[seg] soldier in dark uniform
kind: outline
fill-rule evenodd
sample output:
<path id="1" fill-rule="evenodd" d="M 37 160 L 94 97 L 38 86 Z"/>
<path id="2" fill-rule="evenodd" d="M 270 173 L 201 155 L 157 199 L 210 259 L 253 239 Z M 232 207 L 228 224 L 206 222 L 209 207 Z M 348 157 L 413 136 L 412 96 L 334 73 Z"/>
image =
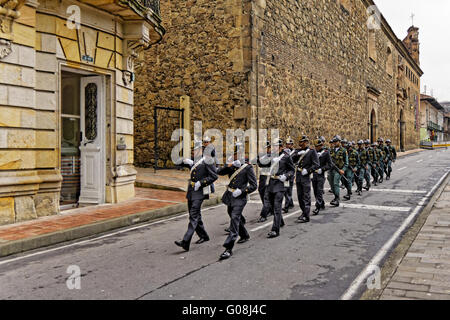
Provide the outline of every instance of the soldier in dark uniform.
<path id="1" fill-rule="evenodd" d="M 397 153 L 395 147 L 390 144 L 392 143 L 390 139 L 387 139 L 386 142 L 386 150 L 389 154 L 389 159 L 387 165 L 387 175 L 386 179 L 389 180 L 392 172 L 392 165 L 393 161 L 395 164 L 397 157 Z"/>
<path id="2" fill-rule="evenodd" d="M 371 184 L 370 180 L 372 167 L 372 160 L 369 153 L 370 147 L 370 139 L 369 141 L 368 139 L 364 141 L 364 149 L 366 153 L 367 157 L 367 170 L 366 168 L 364 177 L 366 181 L 366 186 L 363 188 L 366 189 L 368 191 L 370 190 Z"/>
<path id="3" fill-rule="evenodd" d="M 205 158 L 209 163 L 207 164 L 211 164 L 214 165 L 217 169 L 217 164 L 218 162 L 216 156 L 216 151 L 214 146 L 211 142 L 211 138 L 207 135 L 203 140 L 203 147 Z M 211 194 L 215 193 L 215 188 L 214 184 L 215 183 L 211 184 Z"/>
<path id="4" fill-rule="evenodd" d="M 383 144 L 384 143 L 384 139 L 383 138 L 379 138 L 378 140 L 378 144 L 376 148 L 378 160 L 378 169 L 379 175 L 380 177 L 379 182 L 382 183 L 384 178 L 384 168 L 385 160 L 386 156 Z"/>
<path id="5" fill-rule="evenodd" d="M 271 214 L 272 210 L 268 196 L 267 189 L 267 183 L 270 178 L 271 156 L 271 143 L 267 141 L 266 150 L 266 154 L 261 157 L 258 156 L 257 162 L 259 169 L 260 167 L 258 190 L 263 206 L 262 211 L 261 209 L 260 217 L 257 222 L 260 223 L 267 221 L 267 217 Z"/>
<path id="6" fill-rule="evenodd" d="M 294 174 L 289 180 L 285 182 L 285 205 L 283 209 L 283 213 L 288 213 L 290 209 L 294 208 L 293 195 L 293 189 L 295 177 Z M 292 157 L 295 152 L 294 145 L 294 141 L 289 137 L 286 142 L 286 145 L 284 151 L 287 153 Z"/>
<path id="7" fill-rule="evenodd" d="M 238 159 L 238 151 L 239 145 L 236 144 L 233 163 L 218 169 L 217 174 L 223 176 L 228 174 L 230 181 L 222 198 L 222 202 L 227 206 L 227 212 L 231 219 L 230 226 L 230 232 L 224 244 L 225 250 L 220 257 L 221 260 L 231 257 L 233 248 L 238 236 L 240 237 L 238 243 L 243 243 L 249 240 L 250 236 L 245 227 L 246 221 L 242 213 L 247 203 L 247 196 L 257 189 L 257 179 L 252 165 L 243 159 Z"/>
<path id="8" fill-rule="evenodd" d="M 334 194 L 333 185 L 333 173 L 331 169 L 328 172 L 327 176 L 327 180 L 329 184 L 330 188 L 329 193 L 330 193 Z M 330 153 L 331 156 L 331 150 L 333 149 L 334 141 L 333 143 L 334 139 L 333 137 L 329 142 L 330 148 L 328 150 Z"/>
<path id="9" fill-rule="evenodd" d="M 345 177 L 348 179 L 344 181 L 347 191 L 347 195 L 343 197 L 346 201 L 351 199 L 352 191 L 352 183 L 355 176 L 358 170 L 360 165 L 360 161 L 358 152 L 354 149 L 353 145 L 350 141 L 345 147 L 347 148 L 348 158 L 348 166 L 345 171 Z"/>
<path id="10" fill-rule="evenodd" d="M 325 209 L 325 203 L 323 198 L 324 192 L 325 176 L 325 172 L 329 171 L 332 167 L 331 162 L 331 158 L 330 153 L 328 149 L 324 148 L 325 138 L 319 136 L 314 142 L 319 161 L 319 168 L 314 172 L 312 182 L 314 194 L 316 201 L 315 205 L 316 209 L 312 212 L 314 216 L 318 215 L 320 211 Z"/>
<path id="11" fill-rule="evenodd" d="M 274 217 L 272 229 L 267 238 L 274 238 L 279 236 L 280 232 L 280 227 L 284 226 L 284 223 L 282 215 L 282 205 L 284 194 L 284 182 L 291 178 L 294 173 L 294 166 L 292 160 L 292 158 L 281 149 L 283 144 L 281 139 L 278 139 L 272 146 L 273 151 L 280 156 L 272 159 L 270 174 L 270 178 L 268 182 L 268 190 L 267 190 L 270 203 L 274 213 Z"/>
<path id="12" fill-rule="evenodd" d="M 201 145 L 194 146 L 193 156 L 194 160 L 188 159 L 184 159 L 181 164 L 185 167 L 190 168 L 191 172 L 188 186 L 187 195 L 189 215 L 189 223 L 187 232 L 186 232 L 182 241 L 175 241 L 176 245 L 183 248 L 184 250 L 189 251 L 190 244 L 194 231 L 201 238 L 195 243 L 200 244 L 204 242 L 209 241 L 209 237 L 204 227 L 201 215 L 201 206 L 204 200 L 209 198 L 210 190 L 210 185 L 218 179 L 215 166 L 207 163 L 208 162 L 205 157 L 201 157 L 203 152 Z M 195 159 L 197 162 L 193 163 Z"/>
<path id="13" fill-rule="evenodd" d="M 332 190 L 333 188 L 335 198 L 331 201 L 330 205 L 337 207 L 340 205 L 340 186 L 339 186 L 342 176 L 344 175 L 348 165 L 348 158 L 347 151 L 341 147 L 341 140 L 340 136 L 336 136 L 333 140 L 333 148 L 330 153 L 332 159 L 333 167 L 331 171 L 332 173 Z"/>
<path id="14" fill-rule="evenodd" d="M 368 153 L 370 165 L 371 167 L 371 174 L 373 178 L 373 185 L 376 186 L 377 186 L 378 180 L 378 173 L 377 164 L 378 160 L 376 152 L 374 148 L 370 145 L 370 141 L 368 140 L 366 140 L 366 145 Z"/>
<path id="15" fill-rule="evenodd" d="M 368 166 L 369 166 L 367 150 L 364 147 L 364 142 L 365 141 L 361 140 L 359 141 L 358 142 L 358 150 L 360 161 L 360 165 L 359 170 L 357 174 L 357 184 L 358 188 L 356 191 L 358 195 L 361 195 L 363 186 L 364 179 L 366 178 L 366 184 L 367 182 L 366 188 L 367 192 L 370 188 L 370 175 L 368 179 L 366 177 L 366 171 L 368 171 Z"/>
<path id="16" fill-rule="evenodd" d="M 297 194 L 302 214 L 298 219 L 298 223 L 308 223 L 310 220 L 311 198 L 311 174 L 320 168 L 319 159 L 316 150 L 309 148 L 309 138 L 306 136 L 302 136 L 299 140 L 300 149 L 297 150 L 292 157 L 293 163 L 295 163 L 296 181 Z"/>

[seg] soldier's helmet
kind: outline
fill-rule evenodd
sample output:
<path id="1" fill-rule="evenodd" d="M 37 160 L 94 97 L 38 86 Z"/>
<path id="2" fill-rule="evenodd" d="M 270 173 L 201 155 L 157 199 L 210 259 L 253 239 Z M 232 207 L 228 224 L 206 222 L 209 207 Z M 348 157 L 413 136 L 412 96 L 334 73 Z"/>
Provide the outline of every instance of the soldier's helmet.
<path id="1" fill-rule="evenodd" d="M 205 136 L 203 140 L 203 142 L 211 142 L 211 138 L 209 136 Z"/>
<path id="2" fill-rule="evenodd" d="M 374 142 L 372 145 L 374 147 L 378 147 L 377 143 Z"/>
<path id="3" fill-rule="evenodd" d="M 353 141 L 351 142 L 354 147 L 356 145 L 355 141 Z"/>
<path id="4" fill-rule="evenodd" d="M 309 138 L 305 135 L 300 136 L 298 140 L 300 141 L 298 142 L 309 142 Z"/>
<path id="5" fill-rule="evenodd" d="M 380 137 L 377 141 L 380 142 L 384 142 L 384 139 Z"/>
<path id="6" fill-rule="evenodd" d="M 359 140 L 358 143 L 358 145 L 363 145 L 364 143 L 364 141 L 363 140 Z"/>
<path id="7" fill-rule="evenodd" d="M 391 143 L 391 141 L 392 140 L 388 139 L 387 138 L 386 143 Z"/>
<path id="8" fill-rule="evenodd" d="M 322 137 L 317 137 L 313 142 L 315 146 L 322 146 L 324 144 L 325 140 L 321 138 L 324 138 Z"/>
<path id="9" fill-rule="evenodd" d="M 370 145 L 370 140 L 368 139 L 366 139 L 364 143 L 367 145 Z"/>
<path id="10" fill-rule="evenodd" d="M 272 146 L 283 146 L 283 140 L 278 138 L 278 139 L 275 140 L 272 144 Z"/>
<path id="11" fill-rule="evenodd" d="M 292 138 L 290 137 L 288 137 L 286 141 L 286 144 L 294 144 L 294 142 Z"/>
<path id="12" fill-rule="evenodd" d="M 338 135 L 337 135 L 333 138 L 333 142 L 341 142 L 342 140 L 340 136 Z"/>
<path id="13" fill-rule="evenodd" d="M 343 145 L 347 145 L 348 144 L 348 140 L 344 138 L 341 142 L 342 142 Z"/>
<path id="14" fill-rule="evenodd" d="M 324 144 L 326 140 L 324 136 L 320 136 L 319 138 Z"/>

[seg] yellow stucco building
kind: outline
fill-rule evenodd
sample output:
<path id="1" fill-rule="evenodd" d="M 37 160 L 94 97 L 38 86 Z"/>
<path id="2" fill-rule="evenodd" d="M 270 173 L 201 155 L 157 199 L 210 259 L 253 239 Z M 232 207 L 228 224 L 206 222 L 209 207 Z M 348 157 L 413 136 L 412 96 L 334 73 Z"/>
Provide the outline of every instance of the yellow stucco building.
<path id="1" fill-rule="evenodd" d="M 159 42 L 165 34 L 159 14 L 159 0 L 7 0 L 0 2 L 0 224 L 7 224 L 59 213 L 61 209 L 81 205 L 119 202 L 133 197 L 136 172 L 133 166 L 133 107 L 134 65 L 144 50 Z"/>

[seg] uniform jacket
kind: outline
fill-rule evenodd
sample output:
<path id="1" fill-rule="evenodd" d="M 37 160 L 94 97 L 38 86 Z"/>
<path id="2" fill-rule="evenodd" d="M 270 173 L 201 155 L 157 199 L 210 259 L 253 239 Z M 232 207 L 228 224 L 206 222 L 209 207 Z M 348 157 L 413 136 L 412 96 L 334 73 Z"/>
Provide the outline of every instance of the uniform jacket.
<path id="1" fill-rule="evenodd" d="M 380 149 L 379 145 L 376 149 L 376 151 L 377 157 L 379 162 L 383 162 L 386 156 L 384 149 L 381 147 Z"/>
<path id="2" fill-rule="evenodd" d="M 386 146 L 386 147 L 389 152 L 390 156 L 390 160 L 395 160 L 397 159 L 397 155 L 395 147 L 391 145 L 392 146 Z"/>
<path id="3" fill-rule="evenodd" d="M 348 151 L 348 159 L 349 165 L 348 169 L 354 170 L 352 169 L 358 169 L 360 166 L 360 159 L 358 151 L 354 149 L 350 150 L 352 151 Z"/>
<path id="4" fill-rule="evenodd" d="M 359 148 L 358 151 L 360 159 L 360 163 L 361 167 L 366 168 L 366 167 L 369 163 L 369 158 L 368 154 L 367 149 L 366 150 L 365 148 L 361 150 Z"/>
<path id="5" fill-rule="evenodd" d="M 269 181 L 268 190 L 270 193 L 285 192 L 284 182 L 276 178 L 284 174 L 288 181 L 294 174 L 295 168 L 291 157 L 287 154 L 285 152 L 281 152 L 279 156 L 283 156 L 280 161 L 276 164 L 272 160 L 272 168 L 271 177 Z M 278 170 L 275 172 L 276 168 Z M 275 178 L 272 177 L 275 176 Z"/>
<path id="6" fill-rule="evenodd" d="M 333 148 L 330 153 L 333 163 L 341 170 L 345 171 L 347 169 L 348 165 L 348 156 L 347 151 L 344 147 L 339 147 L 337 150 Z"/>
<path id="7" fill-rule="evenodd" d="M 309 178 L 311 173 L 312 173 L 320 168 L 320 165 L 318 155 L 315 149 L 308 148 L 303 151 L 309 152 L 302 158 L 304 159 L 300 160 L 302 156 L 298 154 L 303 150 L 297 149 L 292 158 L 293 161 L 296 167 L 296 178 L 298 182 L 303 177 Z M 305 169 L 308 171 L 308 175 L 304 176 L 302 174 L 303 169 Z"/>
<path id="8" fill-rule="evenodd" d="M 218 179 L 215 166 L 208 164 L 203 160 L 201 164 L 200 164 L 193 170 L 191 170 L 190 178 L 187 193 L 186 198 L 190 200 L 197 200 L 208 199 L 210 195 L 203 195 L 203 188 L 209 186 Z M 196 183 L 194 182 L 201 181 L 201 186 L 196 192 L 194 187 L 192 186 L 191 182 Z M 196 165 L 191 166 L 184 164 L 181 165 L 190 169 Z"/>
<path id="9" fill-rule="evenodd" d="M 266 173 L 270 171 L 271 163 L 270 159 L 271 159 L 271 153 L 264 155 L 261 157 L 258 156 L 257 160 L 257 164 L 260 169 L 259 179 L 259 183 L 265 185 L 267 177 L 268 176 L 261 173 L 265 172 L 267 172 Z M 267 160 L 265 161 L 262 160 Z"/>
<path id="10" fill-rule="evenodd" d="M 373 147 L 368 147 L 367 150 L 369 161 L 370 165 L 371 165 L 375 164 L 378 160 L 378 158 L 376 153 Z"/>
<path id="11" fill-rule="evenodd" d="M 224 194 L 222 198 L 222 202 L 228 206 L 245 206 L 247 202 L 247 196 L 253 192 L 257 189 L 257 181 L 253 166 L 249 164 L 237 175 L 229 182 L 228 187 Z M 222 167 L 218 169 L 217 174 L 223 176 L 228 175 L 230 178 L 239 168 L 232 166 L 230 167 Z M 239 189 L 243 192 L 239 197 L 235 198 L 233 197 L 232 192 L 227 189 L 229 188 L 233 190 Z"/>
<path id="12" fill-rule="evenodd" d="M 317 169 L 322 169 L 322 175 L 324 175 L 326 171 L 327 171 L 331 170 L 332 166 L 331 157 L 329 150 L 325 148 L 322 149 L 322 150 L 317 153 L 319 161 L 319 168 Z"/>

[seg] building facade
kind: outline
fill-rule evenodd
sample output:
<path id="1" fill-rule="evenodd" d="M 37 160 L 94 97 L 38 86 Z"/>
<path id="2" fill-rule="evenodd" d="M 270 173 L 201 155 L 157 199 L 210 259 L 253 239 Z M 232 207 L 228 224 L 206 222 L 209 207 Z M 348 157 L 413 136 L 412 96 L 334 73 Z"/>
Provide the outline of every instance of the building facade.
<path id="1" fill-rule="evenodd" d="M 155 157 L 155 137 L 158 138 L 157 150 L 160 166 L 170 166 L 170 132 L 180 126 L 193 131 L 193 121 L 200 120 L 204 130 L 214 127 L 223 131 L 228 128 L 279 129 L 282 137 L 291 136 L 295 138 L 302 134 L 312 136 L 323 135 L 328 139 L 337 134 L 352 140 L 368 138 L 374 141 L 379 137 L 390 138 L 395 146 L 402 150 L 418 148 L 420 127 L 419 121 L 420 77 L 418 28 L 411 27 L 404 41 L 398 39 L 383 16 L 378 14 L 371 0 L 306 0 L 302 1 L 284 0 L 218 0 L 213 3 L 204 0 L 192 1 L 175 0 L 162 4 L 161 10 L 167 21 L 168 34 L 159 47 L 148 50 L 146 58 L 147 63 L 140 71 L 141 76 L 136 91 L 135 161 L 138 166 L 153 166 Z M 154 107 L 165 107 L 184 109 L 182 122 L 175 113 L 169 117 L 164 112 L 156 116 L 158 128 L 155 128 Z"/>
<path id="2" fill-rule="evenodd" d="M 158 1 L 140 0 L 75 1 L 63 0 L 7 0 L 0 3 L 0 224 L 7 224 L 59 213 L 61 209 L 82 205 L 119 202 L 134 196 L 134 184 L 136 172 L 133 166 L 133 94 L 135 78 L 134 63 L 142 56 L 142 52 L 161 40 L 165 32 L 161 24 Z"/>
<path id="3" fill-rule="evenodd" d="M 421 141 L 440 142 L 446 141 L 445 136 L 445 129 L 444 125 L 445 115 L 445 108 L 433 97 L 425 94 L 421 94 L 421 104 L 420 108 L 421 112 Z"/>

